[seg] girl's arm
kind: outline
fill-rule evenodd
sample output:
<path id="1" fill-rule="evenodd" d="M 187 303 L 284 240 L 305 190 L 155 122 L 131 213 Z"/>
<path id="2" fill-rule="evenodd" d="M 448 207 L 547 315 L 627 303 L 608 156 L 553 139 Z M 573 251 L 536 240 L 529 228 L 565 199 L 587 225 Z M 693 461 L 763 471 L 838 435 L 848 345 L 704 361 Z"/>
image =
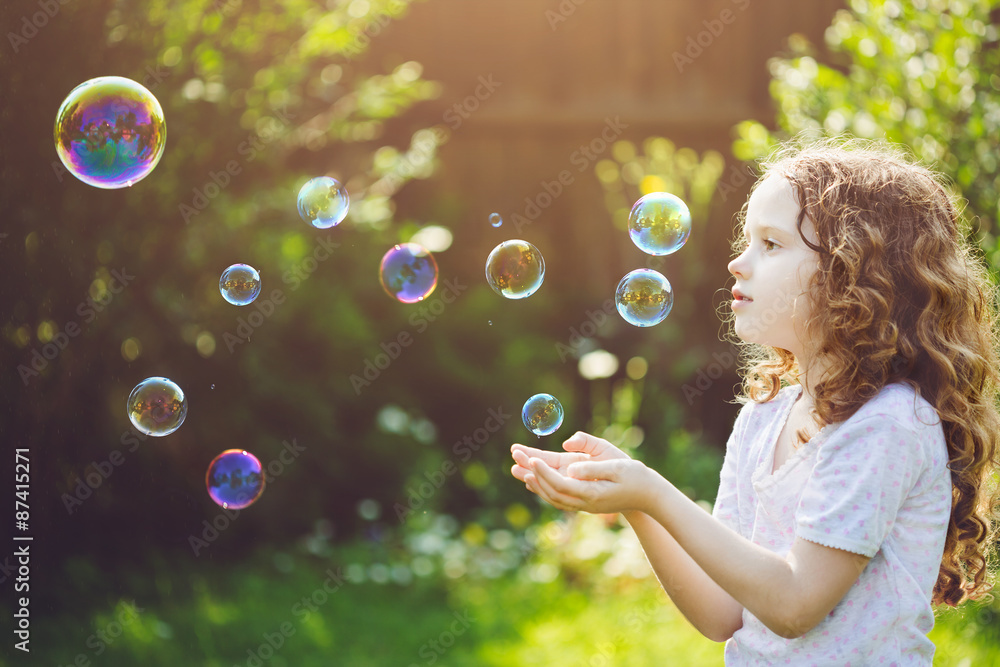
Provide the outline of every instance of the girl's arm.
<path id="1" fill-rule="evenodd" d="M 663 589 L 692 625 L 707 638 L 718 642 L 727 641 L 742 625 L 743 606 L 711 579 L 685 551 L 662 525 L 645 513 L 637 511 L 627 511 L 622 514 L 630 524 L 640 541 L 647 558 Z"/>
<path id="2" fill-rule="evenodd" d="M 576 462 L 566 467 L 566 475 L 551 468 L 541 459 L 531 457 L 525 481 L 531 489 L 556 507 L 569 510 L 608 513 L 630 510 L 642 511 L 659 523 L 710 579 L 775 633 L 785 638 L 796 638 L 816 626 L 846 594 L 870 559 L 866 556 L 824 546 L 797 537 L 787 556 L 779 555 L 743 537 L 707 513 L 664 478 L 638 461 L 623 459 Z"/>

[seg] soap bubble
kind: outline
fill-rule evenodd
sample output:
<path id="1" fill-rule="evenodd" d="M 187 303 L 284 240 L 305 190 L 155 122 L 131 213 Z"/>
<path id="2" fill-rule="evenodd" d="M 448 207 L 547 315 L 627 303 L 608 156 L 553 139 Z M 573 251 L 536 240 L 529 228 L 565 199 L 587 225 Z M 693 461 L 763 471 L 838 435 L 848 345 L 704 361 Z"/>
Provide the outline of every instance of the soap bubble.
<path id="1" fill-rule="evenodd" d="M 177 430 L 185 420 L 187 409 L 186 397 L 180 387 L 171 380 L 161 377 L 150 377 L 138 384 L 132 391 L 127 402 L 127 411 L 130 420 L 137 430 L 145 434 L 159 437 L 167 435 Z"/>
<path id="2" fill-rule="evenodd" d="M 416 303 L 427 297 L 436 287 L 438 276 L 438 268 L 435 259 L 427 249 L 417 243 L 404 243 L 396 245 L 383 256 L 380 266 L 380 281 L 382 286 L 389 295 L 403 303 Z"/>
<path id="3" fill-rule="evenodd" d="M 499 228 L 503 223 L 502 216 L 498 213 L 495 212 L 490 214 L 489 220 L 493 228 Z"/>
<path id="4" fill-rule="evenodd" d="M 300 216 L 303 220 L 317 228 L 323 229 L 332 227 L 337 225 L 345 219 L 349 208 L 349 196 L 345 187 L 334 178 L 324 176 L 311 179 L 303 185 L 298 194 L 297 205 Z"/>
<path id="5" fill-rule="evenodd" d="M 225 300 L 234 305 L 242 306 L 250 304 L 257 298 L 261 291 L 261 282 L 259 274 L 254 268 L 246 264 L 232 264 L 222 274 L 220 280 L 220 291 Z"/>
<path id="6" fill-rule="evenodd" d="M 137 82 L 122 77 L 108 76 L 91 79 L 79 85 L 70 92 L 58 110 L 54 128 L 54 137 L 57 154 L 67 170 L 84 183 L 101 189 L 112 189 L 130 186 L 147 176 L 159 162 L 164 150 L 166 135 L 166 127 L 161 106 L 151 92 Z"/>
<path id="7" fill-rule="evenodd" d="M 530 431 L 538 436 L 548 435 L 556 431 L 562 424 L 564 413 L 560 403 L 552 394 L 540 393 L 533 396 L 526 401 L 522 409 L 522 421 Z"/>
<path id="8" fill-rule="evenodd" d="M 670 312 L 673 301 L 672 289 L 669 282 L 662 274 L 650 269 L 638 269 L 627 274 L 620 282 L 617 288 L 615 297 L 617 310 L 626 321 L 638 327 L 649 327 L 662 322 Z"/>
<path id="9" fill-rule="evenodd" d="M 261 463 L 257 457 L 247 451 L 238 449 L 228 449 L 220 454 L 209 464 L 206 474 L 206 486 L 211 499 L 225 509 L 242 509 L 254 503 L 264 491 L 265 480 Z"/>
<path id="10" fill-rule="evenodd" d="M 629 214 L 628 221 L 629 236 L 638 248 L 651 255 L 666 255 L 677 251 L 683 246 L 691 232 L 691 217 L 687 205 L 677 196 L 663 192 L 654 192 L 641 197 L 633 206 Z"/>
<path id="11" fill-rule="evenodd" d="M 495 292 L 509 299 L 520 299 L 528 297 L 535 293 L 541 285 L 544 279 L 545 266 L 543 257 L 535 246 L 525 241 L 515 239 L 503 242 L 494 248 L 488 257 L 486 265 L 486 275 L 488 283 Z"/>

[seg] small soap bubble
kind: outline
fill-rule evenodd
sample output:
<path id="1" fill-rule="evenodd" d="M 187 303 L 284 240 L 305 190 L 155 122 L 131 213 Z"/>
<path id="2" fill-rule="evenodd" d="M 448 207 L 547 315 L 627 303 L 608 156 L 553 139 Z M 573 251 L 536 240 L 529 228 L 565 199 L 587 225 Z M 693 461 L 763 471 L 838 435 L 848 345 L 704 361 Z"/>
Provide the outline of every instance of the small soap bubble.
<path id="1" fill-rule="evenodd" d="M 500 214 L 496 212 L 490 214 L 489 219 L 490 223 L 494 228 L 498 228 L 502 226 L 503 222 L 502 218 Z"/>
<path id="2" fill-rule="evenodd" d="M 335 226 L 344 220 L 348 212 L 350 199 L 346 188 L 334 178 L 324 176 L 311 179 L 303 185 L 298 194 L 297 205 L 300 216 L 306 222 L 317 228 L 324 229 Z"/>
<path id="3" fill-rule="evenodd" d="M 101 189 L 115 189 L 131 186 L 148 175 L 158 163 L 164 151 L 166 131 L 162 108 L 151 92 L 137 82 L 122 77 L 108 76 L 91 79 L 73 89 L 60 106 L 54 125 L 54 140 L 58 156 L 67 170 L 84 183 Z"/>
<path id="4" fill-rule="evenodd" d="M 262 466 L 258 458 L 245 450 L 235 449 L 227 449 L 220 454 L 209 464 L 206 474 L 206 486 L 211 499 L 224 509 L 242 509 L 251 505 L 260 497 L 264 489 L 265 481 Z"/>
<path id="5" fill-rule="evenodd" d="M 127 412 L 130 420 L 137 430 L 145 434 L 159 437 L 167 435 L 177 430 L 185 420 L 187 409 L 186 397 L 180 387 L 171 380 L 161 377 L 150 377 L 138 384 L 132 391 L 127 402 Z"/>
<path id="6" fill-rule="evenodd" d="M 232 264 L 222 274 L 220 280 L 220 292 L 226 301 L 234 305 L 241 306 L 250 304 L 257 298 L 261 291 L 261 282 L 259 274 L 254 268 L 246 264 Z"/>
<path id="7" fill-rule="evenodd" d="M 686 243 L 691 231 L 691 217 L 687 205 L 677 196 L 664 192 L 654 192 L 641 197 L 632 207 L 628 220 L 629 235 L 637 247 L 648 254 L 657 256 L 670 254 L 680 249 Z"/>
<path id="8" fill-rule="evenodd" d="M 486 277 L 489 284 L 495 292 L 509 299 L 522 299 L 530 296 L 536 292 L 544 280 L 545 266 L 543 257 L 535 246 L 525 241 L 516 239 L 503 242 L 495 247 L 488 257 L 486 265 Z"/>
<path id="9" fill-rule="evenodd" d="M 530 431 L 538 436 L 548 435 L 556 431 L 562 424 L 564 413 L 560 403 L 552 394 L 540 393 L 533 396 L 526 401 L 522 409 L 522 421 Z"/>
<path id="10" fill-rule="evenodd" d="M 650 269 L 637 269 L 624 276 L 617 288 L 615 297 L 617 310 L 626 321 L 638 327 L 646 327 L 653 326 L 663 321 L 670 312 L 673 301 L 672 289 L 669 282 L 662 274 Z"/>
<path id="11" fill-rule="evenodd" d="M 380 266 L 380 282 L 385 291 L 392 297 L 403 303 L 415 303 L 423 300 L 435 289 L 438 278 L 438 269 L 436 261 L 427 249 L 417 243 L 404 243 L 396 245 L 384 254 Z"/>

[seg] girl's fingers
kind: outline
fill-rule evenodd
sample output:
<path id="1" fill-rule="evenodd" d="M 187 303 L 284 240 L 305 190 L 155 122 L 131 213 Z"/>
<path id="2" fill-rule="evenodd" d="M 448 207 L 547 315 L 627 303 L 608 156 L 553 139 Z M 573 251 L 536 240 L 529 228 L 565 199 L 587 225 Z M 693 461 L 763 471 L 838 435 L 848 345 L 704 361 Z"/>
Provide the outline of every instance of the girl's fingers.
<path id="1" fill-rule="evenodd" d="M 584 432 L 579 431 L 563 442 L 563 448 L 569 452 L 581 452 L 590 456 L 597 456 L 605 449 L 607 445 L 606 441 Z"/>
<path id="2" fill-rule="evenodd" d="M 575 480 L 569 480 L 540 460 L 534 460 L 532 468 L 536 481 L 546 500 L 558 507 L 569 509 L 575 509 L 579 504 L 579 496 L 573 492 L 573 484 L 580 484 Z"/>
<path id="3" fill-rule="evenodd" d="M 518 444 L 514 444 L 511 448 L 512 456 L 518 461 L 518 453 L 523 454 L 525 459 L 530 457 L 539 458 L 545 461 L 551 466 L 556 467 L 560 466 L 560 459 L 561 453 L 543 450 Z"/>

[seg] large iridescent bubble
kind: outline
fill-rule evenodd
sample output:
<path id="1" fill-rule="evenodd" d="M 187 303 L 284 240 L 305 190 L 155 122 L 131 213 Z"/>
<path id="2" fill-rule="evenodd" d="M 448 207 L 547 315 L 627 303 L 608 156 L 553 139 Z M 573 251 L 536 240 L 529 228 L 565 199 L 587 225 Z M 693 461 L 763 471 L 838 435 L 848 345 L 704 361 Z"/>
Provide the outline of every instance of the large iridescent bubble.
<path id="1" fill-rule="evenodd" d="M 73 89 L 59 108 L 54 127 L 55 146 L 60 159 L 70 173 L 83 182 L 98 188 L 109 189 L 128 187 L 146 177 L 158 163 L 164 151 L 166 131 L 162 108 L 151 92 L 137 82 L 122 77 L 108 76 L 91 79 Z"/>
<path id="2" fill-rule="evenodd" d="M 240 306 L 251 304 L 261 293 L 261 282 L 259 273 L 249 265 L 240 263 L 229 266 L 222 274 L 220 278 L 220 292 L 226 301 L 232 304 Z"/>
<path id="3" fill-rule="evenodd" d="M 663 321 L 671 310 L 673 301 L 672 289 L 667 279 L 660 273 L 651 269 L 638 269 L 627 274 L 620 282 L 617 288 L 615 297 L 617 310 L 626 321 L 638 327 L 646 327 L 653 326 Z"/>
<path id="4" fill-rule="evenodd" d="M 540 393 L 533 396 L 526 401 L 522 409 L 522 420 L 526 427 L 533 433 L 539 436 L 549 435 L 557 430 L 562 425 L 564 413 L 560 403 L 552 394 Z"/>
<path id="5" fill-rule="evenodd" d="M 637 247 L 651 255 L 666 255 L 675 252 L 683 246 L 691 233 L 691 217 L 687 205 L 679 198 L 672 194 L 663 192 L 654 192 L 641 197 L 632 207 L 628 220 L 629 235 Z"/>
<path id="6" fill-rule="evenodd" d="M 254 503 L 262 494 L 265 484 L 265 479 L 261 463 L 257 457 L 245 450 L 229 449 L 221 453 L 210 463 L 206 473 L 206 486 L 211 499 L 225 509 L 242 509 Z"/>
<path id="7" fill-rule="evenodd" d="M 545 270 L 544 260 L 539 250 L 532 244 L 522 240 L 515 239 L 502 242 L 493 249 L 488 257 L 486 265 L 486 276 L 488 283 L 495 292 L 509 299 L 522 299 L 533 295 L 543 283 Z"/>
<path id="8" fill-rule="evenodd" d="M 151 377 L 139 383 L 132 391 L 127 401 L 127 412 L 130 420 L 137 430 L 145 434 L 155 436 L 165 436 L 177 430 L 185 420 L 187 411 L 187 403 L 185 395 L 179 386 L 171 380 L 161 377 Z"/>
<path id="9" fill-rule="evenodd" d="M 303 220 L 317 228 L 325 229 L 335 226 L 344 220 L 349 210 L 349 195 L 345 187 L 338 181 L 331 177 L 324 176 L 311 179 L 303 185 L 298 194 L 297 205 L 300 216 Z"/>
<path id="10" fill-rule="evenodd" d="M 384 254 L 380 266 L 380 282 L 385 291 L 392 297 L 403 303 L 415 303 L 423 300 L 435 289 L 438 278 L 438 267 L 434 258 L 427 249 L 417 243 L 404 243 L 396 245 Z"/>

